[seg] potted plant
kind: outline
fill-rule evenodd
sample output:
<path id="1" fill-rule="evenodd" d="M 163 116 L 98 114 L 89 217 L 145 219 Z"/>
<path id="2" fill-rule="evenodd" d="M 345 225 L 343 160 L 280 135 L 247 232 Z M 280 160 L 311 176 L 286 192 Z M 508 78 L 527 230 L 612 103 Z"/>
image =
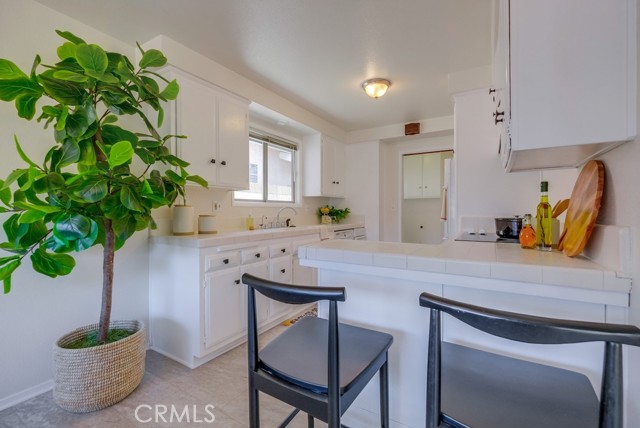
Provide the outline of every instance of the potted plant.
<path id="1" fill-rule="evenodd" d="M 15 147 L 25 166 L 14 170 L 0 184 L 0 212 L 9 213 L 3 225 L 7 241 L 0 244 L 10 255 L 0 258 L 0 276 L 6 293 L 10 293 L 12 273 L 29 257 L 34 270 L 51 278 L 69 274 L 75 266 L 75 259 L 70 255 L 97 245 L 103 246 L 102 306 L 98 324 L 78 329 L 60 339 L 54 351 L 54 399 L 64 408 L 74 411 L 90 411 L 109 406 L 124 398 L 138 386 L 144 372 L 144 353 L 146 349 L 143 326 L 137 322 L 110 322 L 115 252 L 137 231 L 156 227 L 151 214 L 153 209 L 172 204 L 178 195 L 184 196 L 186 181 L 208 185 L 201 177 L 189 175 L 185 169 L 188 164 L 170 153 L 167 143 L 174 135 L 161 136 L 145 112 L 157 111 L 157 127 L 161 126 L 163 119 L 162 103 L 176 98 L 180 89 L 177 82 L 167 80 L 152 70 L 166 64 L 167 60 L 160 51 L 152 49 L 145 51 L 138 45 L 142 55 L 137 67 L 123 54 L 107 51 L 68 32 L 56 31 L 65 40 L 57 50 L 59 62 L 45 66 L 37 55 L 29 75 L 10 61 L 0 58 L 0 100 L 14 101 L 19 117 L 30 120 L 40 111 L 37 121 L 51 127 L 54 139 L 44 158 L 37 162 L 31 159 L 15 137 Z M 124 115 L 136 116 L 140 121 L 139 133 L 118 126 L 118 118 Z M 136 157 L 142 166 L 135 173 L 132 163 Z M 164 172 L 154 168 L 155 164 L 165 164 Z M 121 344 L 130 344 L 132 349 L 119 350 Z M 50 99 L 38 108 L 40 98 Z M 131 361 L 136 367 L 125 367 Z M 66 349 L 70 345 L 82 349 Z"/>

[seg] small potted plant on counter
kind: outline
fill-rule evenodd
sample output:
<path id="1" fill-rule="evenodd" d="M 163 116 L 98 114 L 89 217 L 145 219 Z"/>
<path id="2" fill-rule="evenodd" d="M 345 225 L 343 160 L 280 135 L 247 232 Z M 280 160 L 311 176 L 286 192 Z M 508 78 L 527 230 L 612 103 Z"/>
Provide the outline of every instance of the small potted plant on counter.
<path id="1" fill-rule="evenodd" d="M 339 209 L 332 206 L 326 205 L 318 209 L 318 215 L 321 219 L 321 223 L 323 224 L 338 223 L 346 218 L 351 212 L 349 208 Z"/>
<path id="2" fill-rule="evenodd" d="M 0 100 L 14 101 L 19 117 L 30 120 L 36 115 L 38 100 L 45 98 L 37 120 L 52 128 L 53 140 L 44 158 L 36 162 L 27 155 L 28 148 L 15 139 L 16 150 L 26 165 L 12 171 L 0 184 L 0 212 L 10 214 L 3 224 L 7 240 L 0 247 L 11 254 L 0 258 L 0 276 L 6 293 L 10 293 L 12 274 L 28 257 L 34 270 L 52 278 L 69 274 L 77 263 L 70 254 L 98 245 L 103 246 L 102 298 L 101 313 L 97 324 L 83 327 L 59 339 L 54 350 L 54 399 L 64 409 L 80 412 L 96 410 L 115 404 L 134 390 L 143 378 L 146 343 L 143 324 L 137 321 L 110 321 L 115 254 L 135 232 L 155 226 L 151 213 L 152 209 L 173 204 L 178 195 L 184 195 L 184 186 L 187 180 L 207 186 L 201 177 L 189 175 L 185 169 L 189 164 L 171 154 L 165 143 L 174 136 L 160 136 L 145 112 L 155 110 L 158 114 L 158 127 L 163 121 L 162 102 L 176 99 L 179 91 L 177 81 L 168 81 L 152 70 L 167 63 L 164 55 L 156 50 L 140 50 L 142 55 L 137 67 L 124 55 L 107 51 L 68 32 L 56 31 L 66 41 L 56 50 L 60 62 L 43 66 L 37 55 L 29 75 L 8 59 L 0 59 Z M 141 120 L 137 129 L 147 129 L 142 133 L 135 133 L 118 125 L 119 116 L 134 116 Z M 172 166 L 163 172 L 152 167 L 157 162 Z M 135 157 L 143 164 L 136 173 L 131 165 Z M 38 74 L 38 67 L 46 69 Z"/>

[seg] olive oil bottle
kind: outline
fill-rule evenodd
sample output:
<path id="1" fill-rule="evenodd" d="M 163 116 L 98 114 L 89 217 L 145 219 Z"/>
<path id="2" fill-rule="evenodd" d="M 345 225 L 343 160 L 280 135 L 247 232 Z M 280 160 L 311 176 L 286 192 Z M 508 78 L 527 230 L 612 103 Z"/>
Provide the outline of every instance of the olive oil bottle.
<path id="1" fill-rule="evenodd" d="M 540 198 L 540 202 L 537 207 L 536 216 L 536 242 L 538 250 L 551 251 L 553 239 L 552 234 L 552 208 L 548 200 L 548 181 L 541 181 L 540 186 L 541 195 Z"/>

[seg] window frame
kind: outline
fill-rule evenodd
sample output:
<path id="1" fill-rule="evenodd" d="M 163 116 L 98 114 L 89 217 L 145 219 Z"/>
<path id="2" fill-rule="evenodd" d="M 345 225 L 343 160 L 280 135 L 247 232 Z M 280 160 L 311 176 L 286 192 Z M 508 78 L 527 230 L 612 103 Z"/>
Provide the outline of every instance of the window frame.
<path id="1" fill-rule="evenodd" d="M 262 199 L 241 199 L 236 197 L 236 190 L 232 193 L 232 206 L 259 206 L 264 207 L 297 206 L 301 206 L 298 182 L 299 170 L 299 144 L 281 137 L 252 129 L 249 132 L 248 145 L 252 141 L 262 143 L 263 170 L 262 172 L 263 186 Z M 292 156 L 291 169 L 292 201 L 280 201 L 268 199 L 269 191 L 268 172 L 269 174 L 268 156 L 269 146 L 289 150 Z"/>

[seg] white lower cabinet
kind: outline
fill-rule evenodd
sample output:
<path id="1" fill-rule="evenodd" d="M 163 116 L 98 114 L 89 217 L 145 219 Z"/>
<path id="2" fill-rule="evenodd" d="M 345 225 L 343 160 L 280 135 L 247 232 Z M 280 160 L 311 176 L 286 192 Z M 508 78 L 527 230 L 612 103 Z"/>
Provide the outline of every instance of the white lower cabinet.
<path id="1" fill-rule="evenodd" d="M 256 302 L 257 322 L 259 326 L 263 326 L 268 320 L 270 300 L 264 296 L 260 292 L 255 292 Z M 242 274 L 246 273 L 261 278 L 268 278 L 268 260 L 264 260 L 259 262 L 253 263 L 242 267 Z M 243 288 L 246 294 L 247 287 L 243 284 Z M 246 297 L 243 305 L 247 306 Z M 246 313 L 246 307 L 244 312 Z M 244 322 L 246 326 L 246 320 Z"/>
<path id="2" fill-rule="evenodd" d="M 312 238 L 308 235 L 235 244 L 227 247 L 210 247 L 186 246 L 170 241 L 152 241 L 150 248 L 149 319 L 149 329 L 151 348 L 189 367 L 194 368 L 245 342 L 247 327 L 247 287 L 241 281 L 243 273 L 290 284 L 295 275 L 293 256 L 301 242 L 310 242 L 319 240 L 317 234 Z M 303 306 L 280 304 L 256 292 L 256 303 L 259 331 L 264 331 L 293 316 L 299 311 L 304 310 Z M 315 285 L 315 272 L 306 272 L 304 279 L 296 280 L 298 284 Z"/>
<path id="3" fill-rule="evenodd" d="M 293 278 L 292 271 L 292 256 L 290 255 L 281 256 L 270 260 L 269 265 L 269 277 L 271 280 L 283 283 L 291 283 Z M 286 313 L 295 310 L 296 306 L 283 303 L 273 300 L 269 300 L 269 319 L 273 320 L 280 317 Z"/>
<path id="4" fill-rule="evenodd" d="M 242 309 L 245 294 L 240 279 L 240 267 L 236 267 L 211 273 L 205 275 L 204 308 L 205 312 L 204 345 L 205 350 L 210 350 L 216 346 L 240 337 L 244 334 L 246 327 Z"/>

